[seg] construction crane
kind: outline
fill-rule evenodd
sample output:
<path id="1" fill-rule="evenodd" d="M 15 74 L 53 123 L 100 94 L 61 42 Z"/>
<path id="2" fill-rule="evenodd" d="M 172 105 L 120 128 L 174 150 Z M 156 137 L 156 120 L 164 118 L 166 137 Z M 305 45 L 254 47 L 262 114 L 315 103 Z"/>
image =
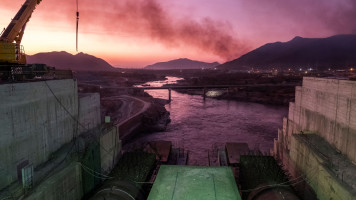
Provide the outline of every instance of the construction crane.
<path id="1" fill-rule="evenodd" d="M 24 53 L 23 47 L 21 45 L 21 41 L 27 24 L 30 19 L 33 12 L 38 4 L 40 4 L 41 0 L 26 0 L 25 2 L 10 23 L 7 27 L 2 33 L 0 37 L 0 62 L 3 63 L 26 64 L 26 57 Z"/>
<path id="2" fill-rule="evenodd" d="M 47 73 L 51 68 L 43 64 L 27 65 L 26 62 L 26 57 L 23 46 L 22 47 L 21 43 L 24 33 L 26 26 L 30 19 L 32 14 L 36 7 L 43 0 L 26 0 L 8 26 L 3 31 L 0 36 L 0 69 L 1 79 L 4 80 L 12 79 L 13 80 L 21 80 L 25 78 L 32 78 L 39 75 L 43 75 Z"/>
<path id="3" fill-rule="evenodd" d="M 28 65 L 26 62 L 26 57 L 23 46 L 22 47 L 21 43 L 27 23 L 29 22 L 30 18 L 36 7 L 43 0 L 25 0 L 25 2 L 7 27 L 7 28 L 2 31 L 0 35 L 0 75 L 1 79 L 6 80 L 10 78 L 13 80 L 15 79 L 32 78 L 35 76 L 40 76 L 44 74 L 48 73 L 49 70 L 54 70 L 54 68 L 49 67 L 43 64 L 36 64 Z M 78 5 L 78 0 L 77 3 L 77 31 L 78 29 L 78 22 L 79 18 Z"/>

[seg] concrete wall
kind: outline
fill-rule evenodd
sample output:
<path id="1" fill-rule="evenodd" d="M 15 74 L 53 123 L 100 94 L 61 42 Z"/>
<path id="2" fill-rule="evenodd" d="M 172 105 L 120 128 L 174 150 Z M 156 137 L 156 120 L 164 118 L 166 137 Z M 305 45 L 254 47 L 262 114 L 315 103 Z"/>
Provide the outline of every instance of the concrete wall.
<path id="1" fill-rule="evenodd" d="M 100 150 L 101 158 L 101 170 L 103 174 L 108 174 L 113 168 L 116 164 L 118 160 L 118 156 L 121 150 L 121 140 L 119 139 L 119 135 L 117 126 L 112 126 L 106 133 L 104 132 L 100 137 L 100 146 L 101 146 Z"/>
<path id="2" fill-rule="evenodd" d="M 356 82 L 352 81 L 325 79 L 305 77 L 303 80 L 303 86 L 296 89 L 295 103 L 291 103 L 290 106 L 288 120 L 292 122 L 291 133 L 297 133 L 301 131 L 310 131 L 315 132 L 321 136 L 351 160 L 356 164 Z"/>
<path id="3" fill-rule="evenodd" d="M 77 128 L 77 123 L 71 117 L 72 115 L 75 119 L 78 115 L 78 98 L 76 81 L 68 79 L 66 80 L 58 80 L 24 83 L 6 84 L 0 85 L 0 156 L 0 189 L 13 182 L 19 179 L 18 172 L 22 167 L 28 163 L 32 163 L 35 167 L 48 160 L 50 154 L 58 149 L 64 144 L 70 142 L 75 135 L 78 135 Z"/>
<path id="4" fill-rule="evenodd" d="M 20 181 L 21 168 L 28 164 L 33 164 L 35 168 L 34 175 L 36 179 L 38 173 L 42 173 L 50 168 L 47 162 L 49 158 L 58 154 L 58 150 L 65 145 L 72 141 L 74 137 L 86 132 L 96 130 L 92 133 L 99 134 L 101 129 L 100 106 L 100 97 L 98 93 L 82 94 L 78 95 L 76 81 L 68 79 L 66 80 L 58 80 L 0 85 L 0 185 L 0 190 L 9 185 L 21 187 Z M 45 179 L 38 185 L 34 185 L 34 190 L 31 190 L 28 199 L 81 199 L 83 195 L 82 167 L 78 164 L 71 164 L 58 172 L 50 171 L 50 177 Z M 98 168 L 92 168 L 97 171 L 107 173 L 112 169 L 117 162 L 117 158 L 121 149 L 121 139 L 120 141 L 117 127 L 113 127 L 109 130 L 105 131 L 100 134 L 100 153 L 98 148 L 98 159 L 102 162 L 97 162 Z"/>
<path id="5" fill-rule="evenodd" d="M 90 130 L 96 128 L 101 125 L 100 100 L 100 94 L 98 93 L 86 93 L 82 94 L 79 94 L 79 121 L 81 125 L 79 125 L 79 132 L 85 132 L 86 130 Z"/>
<path id="6" fill-rule="evenodd" d="M 293 165 L 299 170 L 303 172 L 304 178 L 311 186 L 314 190 L 317 195 L 318 199 L 323 200 L 327 200 L 331 199 L 336 200 L 351 200 L 355 199 L 355 195 L 352 191 L 354 192 L 348 185 L 343 183 L 327 166 L 329 163 L 322 157 L 317 153 L 311 149 L 309 145 L 304 142 L 296 137 L 291 137 L 291 146 L 290 157 Z"/>
<path id="7" fill-rule="evenodd" d="M 77 200 L 81 199 L 83 195 L 82 186 L 82 171 L 81 167 L 79 163 L 72 163 L 62 170 L 49 178 L 42 183 L 33 191 L 31 191 L 31 195 L 25 199 L 32 200 L 73 200 Z"/>
<path id="8" fill-rule="evenodd" d="M 274 156 L 283 162 L 283 164 L 293 177 L 307 176 L 307 180 L 317 195 L 319 199 L 354 199 L 347 186 L 341 183 L 340 178 L 335 175 L 335 173 L 325 168 L 325 164 L 329 161 L 322 161 L 321 157 L 313 151 L 313 147 L 296 139 L 295 134 L 300 134 L 302 130 L 304 134 L 314 133 L 318 135 L 330 145 L 329 150 L 339 152 L 345 155 L 350 162 L 356 163 L 356 81 L 351 81 L 327 79 L 304 77 L 302 87 L 296 87 L 295 102 L 289 104 L 289 113 L 288 118 L 283 118 L 283 129 L 278 131 L 278 138 L 274 142 Z M 296 185 L 303 191 L 310 186 L 306 182 Z"/>

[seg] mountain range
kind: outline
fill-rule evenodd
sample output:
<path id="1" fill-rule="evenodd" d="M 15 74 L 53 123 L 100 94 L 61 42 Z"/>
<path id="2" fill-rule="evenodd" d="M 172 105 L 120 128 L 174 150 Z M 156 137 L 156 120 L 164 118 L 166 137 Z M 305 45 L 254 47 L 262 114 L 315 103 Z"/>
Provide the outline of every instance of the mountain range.
<path id="1" fill-rule="evenodd" d="M 325 69 L 330 67 L 334 68 L 344 68 L 353 66 L 356 66 L 356 35 L 337 35 L 326 38 L 308 38 L 296 37 L 290 41 L 286 42 L 278 42 L 266 44 L 234 60 L 225 63 L 219 66 L 220 69 L 231 69 L 244 70 L 252 68 L 269 68 L 273 67 L 280 68 L 291 68 L 308 67 L 320 69 Z"/>
<path id="2" fill-rule="evenodd" d="M 205 69 L 209 68 L 213 68 L 219 65 L 219 63 L 217 62 L 209 63 L 198 61 L 192 60 L 185 58 L 181 58 L 179 59 L 173 60 L 165 62 L 160 62 L 150 65 L 146 66 L 144 69 L 160 70 L 173 69 L 200 69 L 204 68 Z"/>
<path id="3" fill-rule="evenodd" d="M 73 55 L 64 51 L 59 52 L 55 52 L 39 53 L 31 56 L 29 55 L 26 56 L 28 64 L 42 63 L 57 69 L 70 69 L 74 71 L 112 71 L 117 70 L 104 60 L 88 54 L 83 53 L 79 53 L 75 55 Z"/>
<path id="4" fill-rule="evenodd" d="M 239 70 L 248 70 L 252 68 L 264 69 L 277 68 L 305 68 L 305 67 L 323 70 L 329 68 L 338 69 L 343 69 L 356 66 L 356 35 L 337 35 L 325 38 L 307 38 L 297 37 L 287 42 L 281 42 L 269 43 L 247 53 L 236 59 L 220 65 L 217 62 L 209 63 L 182 58 L 165 62 L 159 62 L 145 67 L 145 69 L 165 70 L 166 69 L 192 69 L 213 68 Z M 32 64 L 39 63 L 43 63 L 58 69 L 70 69 L 76 71 L 115 71 L 116 69 L 103 59 L 84 53 L 79 53 L 75 55 L 62 51 L 58 52 L 39 53 L 31 56 L 27 55 L 27 63 Z"/>

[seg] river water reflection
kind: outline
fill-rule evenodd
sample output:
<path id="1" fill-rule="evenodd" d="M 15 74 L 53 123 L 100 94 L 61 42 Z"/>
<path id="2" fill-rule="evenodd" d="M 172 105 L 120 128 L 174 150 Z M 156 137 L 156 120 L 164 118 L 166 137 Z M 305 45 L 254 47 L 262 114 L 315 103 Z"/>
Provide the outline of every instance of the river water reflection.
<path id="1" fill-rule="evenodd" d="M 166 132 L 159 132 L 141 136 L 129 145 L 140 144 L 148 141 L 161 140 L 167 140 L 171 141 L 175 147 L 182 147 L 186 150 L 189 150 L 189 159 L 188 164 L 193 165 L 207 165 L 208 161 L 208 150 L 211 155 L 213 147 L 223 147 L 226 142 L 247 142 L 251 150 L 257 146 L 263 152 L 268 152 L 273 146 L 273 139 L 277 137 L 277 129 L 282 127 L 282 118 L 288 114 L 288 107 L 284 106 L 274 106 L 255 103 L 224 100 L 219 100 L 208 98 L 204 101 L 202 96 L 183 94 L 172 91 L 172 100 L 171 104 L 166 105 L 166 109 L 170 112 L 171 122 L 168 126 Z M 155 98 L 168 98 L 168 90 L 149 90 L 148 93 Z M 166 80 L 146 83 L 152 86 L 160 86 L 166 83 Z M 174 82 L 178 79 L 174 77 L 168 77 L 168 83 Z"/>

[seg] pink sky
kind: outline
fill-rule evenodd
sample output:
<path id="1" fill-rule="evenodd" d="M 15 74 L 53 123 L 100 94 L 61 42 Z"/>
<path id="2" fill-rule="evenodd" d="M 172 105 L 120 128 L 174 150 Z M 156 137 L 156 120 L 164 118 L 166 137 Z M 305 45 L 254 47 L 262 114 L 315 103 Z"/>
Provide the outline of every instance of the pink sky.
<path id="1" fill-rule="evenodd" d="M 187 58 L 211 62 L 215 61 L 224 62 L 236 58 L 245 53 L 266 43 L 278 41 L 287 41 L 296 36 L 309 37 L 325 37 L 337 34 L 343 34 L 356 33 L 356 26 L 354 22 L 356 18 L 356 5 L 355 0 L 264 0 L 141 0 L 107 0 L 103 1 L 85 0 L 79 0 L 80 21 L 79 26 L 79 51 L 103 58 L 113 65 L 119 67 L 143 67 L 148 64 L 179 58 Z M 75 0 L 43 0 L 34 13 L 28 25 L 22 42 L 27 54 L 52 51 L 66 51 L 75 54 Z M 0 20 L 0 29 L 6 27 L 19 9 L 24 0 L 2 0 L 0 7 L 0 12 L 2 16 Z"/>

